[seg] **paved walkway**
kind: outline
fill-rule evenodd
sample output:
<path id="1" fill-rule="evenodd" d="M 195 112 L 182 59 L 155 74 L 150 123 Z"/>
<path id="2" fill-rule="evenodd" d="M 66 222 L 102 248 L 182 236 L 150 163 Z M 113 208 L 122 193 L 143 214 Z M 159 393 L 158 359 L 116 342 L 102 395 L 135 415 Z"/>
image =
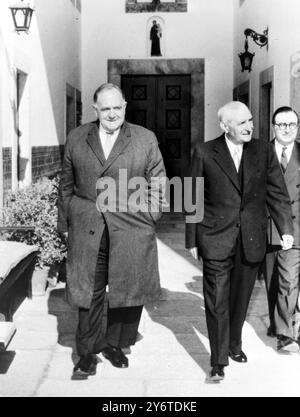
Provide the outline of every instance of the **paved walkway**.
<path id="1" fill-rule="evenodd" d="M 128 397 L 159 397 L 270 396 L 300 396 L 300 355 L 281 356 L 276 351 L 276 341 L 267 337 L 266 332 L 268 321 L 265 290 L 263 283 L 257 282 L 252 298 L 247 321 L 244 327 L 244 349 L 250 361 L 246 364 L 239 364 L 231 361 L 226 371 L 226 378 L 221 384 L 212 384 L 207 381 L 207 374 L 209 370 L 209 348 L 205 321 L 202 288 L 202 277 L 200 265 L 192 260 L 184 249 L 184 224 L 179 216 L 163 217 L 158 228 L 159 258 L 163 295 L 161 300 L 145 307 L 139 331 L 141 335 L 140 340 L 127 352 L 130 365 L 129 369 L 116 369 L 100 355 L 96 376 L 90 378 L 86 381 L 71 381 L 70 376 L 77 357 L 75 353 L 74 333 L 76 328 L 76 311 L 71 309 L 64 300 L 64 284 L 58 284 L 55 288 L 47 290 L 46 296 L 24 301 L 15 316 L 17 332 L 9 347 L 9 351 L 0 355 L 0 396 L 43 397 L 59 396 Z"/>

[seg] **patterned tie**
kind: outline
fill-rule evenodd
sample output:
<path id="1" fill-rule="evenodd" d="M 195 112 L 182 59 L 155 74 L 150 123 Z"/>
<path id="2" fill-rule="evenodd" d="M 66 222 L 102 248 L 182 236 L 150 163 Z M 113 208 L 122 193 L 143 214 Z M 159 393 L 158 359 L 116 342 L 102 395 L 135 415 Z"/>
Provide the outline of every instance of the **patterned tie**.
<path id="1" fill-rule="evenodd" d="M 240 162 L 241 160 L 241 156 L 239 151 L 238 148 L 235 148 L 233 155 L 233 159 L 237 172 L 239 171 Z"/>
<path id="2" fill-rule="evenodd" d="M 113 146 L 113 142 L 112 137 L 114 132 L 105 132 L 105 139 L 103 143 L 103 149 L 106 160 L 107 159 L 110 153 Z"/>
<path id="3" fill-rule="evenodd" d="M 281 158 L 281 162 L 280 162 L 283 173 L 285 173 L 287 168 L 288 163 L 287 156 L 285 152 L 287 148 L 286 146 L 283 146 L 282 151 Z"/>

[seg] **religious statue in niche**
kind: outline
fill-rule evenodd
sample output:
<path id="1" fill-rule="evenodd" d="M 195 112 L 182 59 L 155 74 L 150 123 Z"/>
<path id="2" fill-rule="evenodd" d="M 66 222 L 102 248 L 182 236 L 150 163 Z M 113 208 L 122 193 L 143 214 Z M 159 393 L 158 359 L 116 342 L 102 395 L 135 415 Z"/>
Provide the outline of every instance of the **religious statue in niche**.
<path id="1" fill-rule="evenodd" d="M 153 20 L 151 29 L 150 30 L 151 51 L 151 56 L 162 56 L 160 43 L 161 42 L 162 34 L 162 30 L 161 25 L 156 21 L 158 20 Z"/>

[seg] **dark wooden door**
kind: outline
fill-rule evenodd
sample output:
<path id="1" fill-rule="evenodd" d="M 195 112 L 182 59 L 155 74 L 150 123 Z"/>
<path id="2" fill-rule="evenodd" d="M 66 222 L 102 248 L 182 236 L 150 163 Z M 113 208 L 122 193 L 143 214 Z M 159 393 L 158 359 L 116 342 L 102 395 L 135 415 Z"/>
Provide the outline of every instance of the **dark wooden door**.
<path id="1" fill-rule="evenodd" d="M 164 160 L 168 177 L 170 178 L 177 176 L 182 178 L 186 175 L 190 160 L 190 76 L 186 75 L 166 75 L 158 76 L 154 75 L 132 76 L 126 75 L 122 77 L 122 88 L 125 94 L 127 105 L 126 119 L 130 122 L 141 125 L 155 132 Z"/>

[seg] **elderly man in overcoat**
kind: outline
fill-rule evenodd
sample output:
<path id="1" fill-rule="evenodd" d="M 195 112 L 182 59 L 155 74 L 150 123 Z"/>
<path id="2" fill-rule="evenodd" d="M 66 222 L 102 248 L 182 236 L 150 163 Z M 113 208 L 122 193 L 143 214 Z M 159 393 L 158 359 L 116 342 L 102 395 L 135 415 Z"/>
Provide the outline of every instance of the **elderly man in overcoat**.
<path id="1" fill-rule="evenodd" d="M 94 106 L 98 119 L 94 122 L 85 124 L 75 129 L 69 134 L 65 149 L 59 194 L 59 209 L 58 230 L 66 234 L 68 239 L 67 282 L 68 297 L 79 309 L 79 319 L 76 337 L 77 352 L 80 358 L 73 371 L 72 379 L 85 379 L 96 373 L 97 353 L 101 353 L 115 366 L 121 368 L 128 367 L 128 359 L 121 350 L 135 343 L 143 305 L 147 302 L 157 299 L 160 295 L 160 286 L 155 229 L 155 224 L 159 218 L 164 201 L 163 188 L 156 185 L 165 177 L 164 163 L 154 133 L 140 126 L 125 122 L 126 103 L 122 91 L 114 84 L 104 84 L 97 89 L 94 95 Z M 139 204 L 138 198 L 134 199 L 134 181 L 139 183 L 142 179 L 145 184 L 145 205 Z M 108 292 L 107 327 L 103 330 L 104 304 L 107 287 Z M 109 205 L 100 197 L 104 194 L 114 203 Z M 109 184 L 112 188 L 107 192 Z"/>

